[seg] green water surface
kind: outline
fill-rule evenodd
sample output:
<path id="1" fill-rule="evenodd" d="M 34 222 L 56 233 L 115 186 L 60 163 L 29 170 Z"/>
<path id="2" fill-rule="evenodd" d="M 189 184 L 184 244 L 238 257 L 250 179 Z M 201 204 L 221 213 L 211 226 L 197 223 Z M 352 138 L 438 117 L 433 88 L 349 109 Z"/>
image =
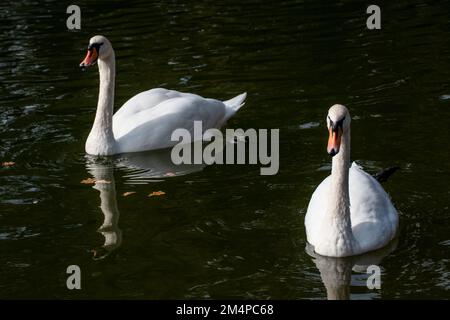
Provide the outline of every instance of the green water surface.
<path id="1" fill-rule="evenodd" d="M 312 191 L 329 173 L 331 160 L 326 151 L 326 112 L 333 103 L 347 104 L 352 116 L 352 157 L 370 173 L 394 165 L 402 167 L 384 186 L 400 214 L 401 228 L 396 248 L 381 261 L 381 289 L 371 290 L 365 286 L 366 274 L 352 270 L 349 284 L 343 286 L 352 299 L 450 298 L 449 180 L 450 176 L 449 130 L 450 108 L 450 2 L 398 1 L 382 4 L 382 29 L 370 31 L 366 27 L 366 3 L 355 1 L 102 1 L 76 1 L 82 11 L 81 31 L 66 30 L 66 4 L 59 1 L 3 1 L 0 5 L 0 162 L 13 161 L 16 165 L 0 168 L 0 298 L 90 298 L 163 299 L 177 298 L 324 299 L 328 294 L 322 276 L 333 271 L 326 268 L 346 261 L 314 261 L 305 250 L 306 240 L 303 220 Z M 84 56 L 89 38 L 97 33 L 107 36 L 115 47 L 117 62 L 116 109 L 135 94 L 157 86 L 225 100 L 247 90 L 247 102 L 226 128 L 280 128 L 280 170 L 276 176 L 260 176 L 260 165 L 218 165 L 174 168 L 166 151 L 100 159 L 85 156 L 84 144 L 93 122 L 98 92 L 98 72 L 96 66 L 82 73 L 77 66 Z M 75 264 L 82 269 L 82 291 L 66 289 L 66 267 Z M 111 182 L 95 186 L 79 183 L 90 176 Z M 164 191 L 166 195 L 147 197 L 154 191 Z"/>

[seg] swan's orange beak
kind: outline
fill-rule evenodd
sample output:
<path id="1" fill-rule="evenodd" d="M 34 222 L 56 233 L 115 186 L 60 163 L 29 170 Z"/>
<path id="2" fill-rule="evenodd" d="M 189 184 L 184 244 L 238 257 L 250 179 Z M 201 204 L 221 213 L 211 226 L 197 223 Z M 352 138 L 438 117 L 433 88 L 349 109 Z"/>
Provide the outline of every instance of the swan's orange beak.
<path id="1" fill-rule="evenodd" d="M 84 69 L 85 68 L 92 65 L 97 61 L 98 57 L 98 53 L 96 48 L 95 47 L 92 47 L 88 48 L 87 54 L 83 61 L 80 63 L 80 67 Z"/>
<path id="2" fill-rule="evenodd" d="M 338 128 L 334 129 L 331 126 L 329 129 L 329 136 L 327 148 L 327 151 L 329 155 L 334 156 L 339 152 L 341 141 L 342 132 L 343 132 L 341 127 L 336 127 Z"/>

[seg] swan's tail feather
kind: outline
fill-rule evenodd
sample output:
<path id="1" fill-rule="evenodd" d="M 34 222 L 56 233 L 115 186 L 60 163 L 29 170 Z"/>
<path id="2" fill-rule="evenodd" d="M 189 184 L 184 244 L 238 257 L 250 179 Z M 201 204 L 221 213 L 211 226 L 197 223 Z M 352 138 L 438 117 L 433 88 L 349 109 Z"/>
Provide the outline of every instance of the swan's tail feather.
<path id="1" fill-rule="evenodd" d="M 390 167 L 381 171 L 378 173 L 374 175 L 374 178 L 380 182 L 386 182 L 391 175 L 401 168 L 397 166 L 393 166 L 395 167 Z"/>
<path id="2" fill-rule="evenodd" d="M 230 110 L 231 108 L 232 114 L 233 114 L 239 110 L 245 103 L 245 101 L 247 94 L 246 92 L 243 93 L 229 100 L 223 102 Z"/>
<path id="3" fill-rule="evenodd" d="M 220 123 L 218 127 L 220 127 L 224 125 L 230 117 L 231 118 L 245 103 L 245 101 L 247 94 L 246 92 L 243 93 L 229 100 L 222 102 L 225 104 L 226 108 L 226 113 L 224 118 Z"/>

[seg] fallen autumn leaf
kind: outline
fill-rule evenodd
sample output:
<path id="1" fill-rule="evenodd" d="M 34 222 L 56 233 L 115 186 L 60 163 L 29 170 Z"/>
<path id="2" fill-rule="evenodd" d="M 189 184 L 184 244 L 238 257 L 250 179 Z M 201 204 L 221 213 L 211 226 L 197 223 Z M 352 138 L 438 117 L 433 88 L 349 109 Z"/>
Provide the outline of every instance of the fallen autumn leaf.
<path id="1" fill-rule="evenodd" d="M 96 180 L 92 178 L 88 178 L 86 179 L 85 179 L 81 181 L 80 182 L 80 183 L 85 184 L 95 184 Z"/>
<path id="2" fill-rule="evenodd" d="M 85 184 L 89 184 L 104 183 L 108 184 L 112 182 L 111 181 L 105 180 L 97 180 L 93 178 L 89 178 L 85 179 L 81 181 L 80 182 L 80 183 Z"/>
<path id="3" fill-rule="evenodd" d="M 165 195 L 166 193 L 162 191 L 155 191 L 151 193 L 147 196 L 151 197 L 154 196 L 158 196 Z"/>

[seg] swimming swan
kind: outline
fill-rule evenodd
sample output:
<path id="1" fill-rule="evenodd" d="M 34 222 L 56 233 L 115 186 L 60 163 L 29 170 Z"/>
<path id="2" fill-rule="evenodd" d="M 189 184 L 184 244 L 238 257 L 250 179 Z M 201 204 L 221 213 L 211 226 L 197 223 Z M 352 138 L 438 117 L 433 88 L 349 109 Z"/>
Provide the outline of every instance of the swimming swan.
<path id="1" fill-rule="evenodd" d="M 194 121 L 202 121 L 203 130 L 210 128 L 220 128 L 244 103 L 246 92 L 232 99 L 223 102 L 218 100 L 204 98 L 198 95 L 159 88 L 153 89 L 139 93 L 130 99 L 113 115 L 115 78 L 115 55 L 111 44 L 106 37 L 98 35 L 90 38 L 87 55 L 84 60 L 80 63 L 80 67 L 85 68 L 98 62 L 100 81 L 99 95 L 96 114 L 94 123 L 85 145 L 85 151 L 92 155 L 106 155 L 166 148 L 175 145 L 179 141 L 171 141 L 171 133 L 178 128 L 190 129 L 192 137 Z"/>
<path id="2" fill-rule="evenodd" d="M 307 241 L 314 246 L 315 252 L 323 256 L 338 257 L 352 256 L 378 249 L 386 245 L 395 237 L 398 227 L 398 214 L 389 197 L 380 184 L 370 175 L 366 173 L 354 162 L 350 168 L 350 126 L 351 118 L 346 106 L 336 104 L 329 109 L 326 121 L 329 132 L 328 146 L 327 151 L 333 157 L 331 175 L 322 182 L 313 193 L 307 211 L 305 222 Z"/>

